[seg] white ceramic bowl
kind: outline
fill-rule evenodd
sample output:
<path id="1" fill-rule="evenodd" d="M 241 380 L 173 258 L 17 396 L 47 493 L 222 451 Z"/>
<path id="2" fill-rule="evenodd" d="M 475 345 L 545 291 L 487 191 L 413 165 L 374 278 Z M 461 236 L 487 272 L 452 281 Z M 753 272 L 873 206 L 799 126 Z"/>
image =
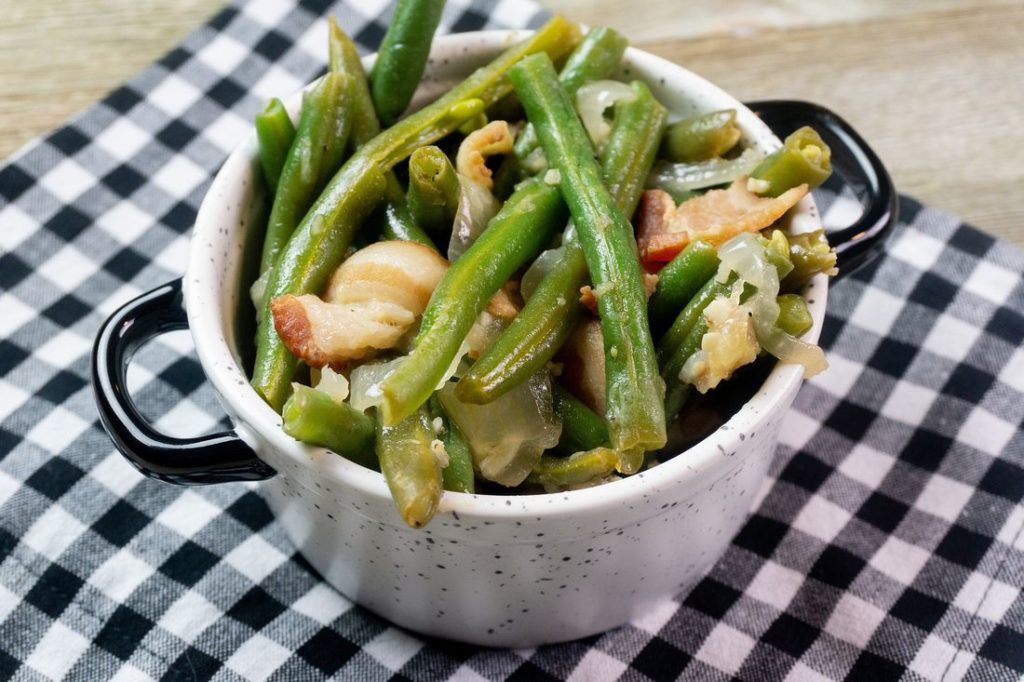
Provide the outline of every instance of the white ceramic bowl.
<path id="1" fill-rule="evenodd" d="M 421 633 L 490 646 L 530 646 L 572 639 L 604 631 L 645 613 L 657 602 L 687 589 L 716 561 L 743 522 L 767 473 L 781 421 L 801 383 L 801 369 L 778 365 L 752 399 L 722 427 L 690 450 L 643 473 L 597 487 L 558 494 L 500 496 L 445 493 L 437 515 L 425 530 L 410 530 L 396 514 L 383 476 L 328 451 L 304 446 L 281 431 L 281 418 L 250 389 L 236 340 L 236 312 L 248 291 L 241 284 L 246 227 L 260 191 L 254 134 L 226 160 L 199 209 L 184 288 L 187 319 L 202 366 L 235 424 L 238 437 L 277 473 L 259 486 L 262 494 L 298 549 L 332 586 L 363 606 L 400 625 Z M 721 108 L 736 108 L 746 144 L 774 150 L 780 143 L 764 123 L 738 101 L 688 70 L 636 49 L 627 50 L 620 76 L 625 80 L 643 78 L 676 118 Z M 485 32 L 438 37 L 418 102 L 435 96 L 526 33 Z M 814 280 L 809 304 L 815 325 L 808 337 L 816 340 L 824 314 L 828 283 L 821 275 Z M 796 220 L 818 222 L 810 195 L 799 204 Z M 301 103 L 298 93 L 289 102 L 293 114 Z"/>

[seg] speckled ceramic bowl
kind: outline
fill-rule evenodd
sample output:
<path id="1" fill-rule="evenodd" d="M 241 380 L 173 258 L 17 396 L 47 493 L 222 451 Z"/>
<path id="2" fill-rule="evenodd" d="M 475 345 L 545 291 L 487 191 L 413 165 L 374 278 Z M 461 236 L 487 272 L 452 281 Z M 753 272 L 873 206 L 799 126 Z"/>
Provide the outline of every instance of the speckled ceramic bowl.
<path id="1" fill-rule="evenodd" d="M 776 442 L 779 426 L 802 380 L 799 367 L 778 366 L 727 424 L 684 453 L 643 473 L 598 487 L 559 494 L 508 496 L 445 493 L 438 514 L 426 530 L 410 530 L 396 514 L 383 476 L 325 450 L 304 446 L 281 431 L 281 420 L 249 386 L 242 359 L 251 328 L 237 313 L 247 292 L 245 233 L 253 206 L 261 202 L 255 137 L 251 135 L 219 171 L 197 216 L 183 296 L 179 283 L 171 283 L 132 302 L 112 317 L 97 339 L 94 374 L 102 418 L 121 450 L 146 474 L 180 484 L 264 478 L 260 491 L 298 549 L 329 583 L 354 601 L 404 627 L 437 636 L 492 646 L 530 646 L 582 637 L 620 625 L 692 585 L 720 556 L 746 516 L 764 479 Z M 187 441 L 167 438 L 146 425 L 124 393 L 123 372 L 133 350 L 151 335 L 188 324 L 203 368 L 235 424 L 236 431 Z M 628 50 L 621 77 L 644 79 L 676 118 L 719 108 L 736 108 L 746 144 L 773 150 L 780 142 L 756 114 L 723 91 L 685 69 L 638 50 Z M 438 38 L 418 102 L 435 96 L 524 34 L 512 32 L 483 32 Z M 820 276 L 813 281 L 809 303 L 816 327 L 807 336 L 816 340 L 825 309 L 828 283 Z M 815 202 L 807 196 L 796 210 L 795 222 L 817 223 Z M 297 94 L 289 102 L 294 113 L 301 102 Z"/>

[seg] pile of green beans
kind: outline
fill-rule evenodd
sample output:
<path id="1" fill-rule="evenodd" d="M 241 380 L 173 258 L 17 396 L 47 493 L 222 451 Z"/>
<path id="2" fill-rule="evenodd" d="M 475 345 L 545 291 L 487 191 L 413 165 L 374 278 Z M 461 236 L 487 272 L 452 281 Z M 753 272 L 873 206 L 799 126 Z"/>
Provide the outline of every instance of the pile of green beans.
<path id="1" fill-rule="evenodd" d="M 482 67 L 439 99 L 362 144 L 332 179 L 297 227 L 270 271 L 265 297 L 265 309 L 258 326 L 256 343 L 257 349 L 252 385 L 275 410 L 280 410 L 287 396 L 298 363 L 278 335 L 268 308 L 274 298 L 288 294 L 296 295 L 320 291 L 335 268 L 339 265 L 359 226 L 384 196 L 387 183 L 384 174 L 416 149 L 440 139 L 510 91 L 507 72 L 526 55 L 541 52 L 557 57 L 573 49 L 579 37 L 578 26 L 556 16 L 523 42 L 510 48 L 487 66 Z M 352 97 L 355 110 L 367 106 L 358 103 L 361 93 L 354 91 Z"/>
<path id="2" fill-rule="evenodd" d="M 457 390 L 460 399 L 477 403 L 489 402 L 522 382 L 555 356 L 583 315 L 584 309 L 578 300 L 580 287 L 588 282 L 587 264 L 574 229 L 569 230 L 560 264 L 543 279 L 524 308 L 508 328 L 460 381 Z M 612 132 L 600 158 L 605 183 L 624 215 L 631 215 L 636 208 L 644 182 L 653 162 L 667 116 L 665 108 L 655 100 L 648 87 L 639 81 L 631 85 L 637 95 L 635 99 L 617 104 Z"/>
<path id="3" fill-rule="evenodd" d="M 606 413 L 612 447 L 621 454 L 620 471 L 631 473 L 639 469 L 645 451 L 659 449 L 667 443 L 663 401 L 664 385 L 659 376 L 650 332 L 647 322 L 647 301 L 635 248 L 632 226 L 605 187 L 588 136 L 575 112 L 569 96 L 561 86 L 550 58 L 545 55 L 533 55 L 522 60 L 510 69 L 509 76 L 530 120 L 534 123 L 548 162 L 561 174 L 560 188 L 569 207 L 597 296 L 605 347 L 606 387 Z"/>
<path id="4" fill-rule="evenodd" d="M 427 401 L 441 380 L 474 322 L 497 290 L 521 267 L 533 259 L 551 239 L 566 219 L 565 205 L 558 190 L 538 179 L 531 179 L 521 184 L 468 250 L 452 264 L 436 289 L 426 310 L 411 354 L 380 385 L 383 401 L 381 405 L 385 423 L 392 424 L 404 419 Z"/>
<path id="5" fill-rule="evenodd" d="M 649 296 L 631 221 L 656 158 L 684 164 L 732 154 L 741 137 L 734 110 L 712 112 L 667 125 L 668 112 L 643 81 L 628 83 L 634 94 L 615 103 L 609 137 L 595 146 L 577 115 L 573 96 L 586 82 L 608 78 L 618 70 L 628 41 L 613 29 L 595 28 L 582 37 L 578 26 L 558 16 L 435 101 L 404 117 L 427 62 L 444 0 L 399 0 L 371 74 L 366 75 L 353 41 L 330 19 L 327 74 L 306 91 L 296 124 L 277 98 L 255 117 L 261 174 L 273 202 L 263 238 L 260 282 L 267 282 L 259 313 L 252 387 L 282 418 L 282 430 L 299 441 L 327 448 L 384 475 L 399 516 L 411 527 L 422 528 L 438 512 L 443 494 L 476 494 L 500 483 L 527 491 L 555 491 L 634 473 L 667 444 L 667 425 L 683 408 L 692 387 L 680 379 L 681 369 L 701 347 L 709 328 L 705 312 L 714 299 L 732 294 L 739 276 L 720 279 L 717 244 L 697 237 L 660 271 Z M 380 291 L 420 313 L 393 347 L 328 359 L 338 376 L 304 371 L 275 328 L 294 343 L 270 305 L 282 296 L 337 295 L 349 305 L 335 287 L 357 264 L 327 284 L 351 250 L 376 241 L 413 241 L 436 250 L 448 240 L 453 223 L 476 199 L 451 161 L 461 139 L 489 119 L 506 121 L 518 133 L 494 178 L 497 212 L 461 256 L 437 267 L 428 292 L 395 274 L 381 275 Z M 814 324 L 806 303 L 798 292 L 814 274 L 833 270 L 836 258 L 822 231 L 794 236 L 766 228 L 758 239 L 780 279 L 778 330 L 799 337 Z M 819 185 L 830 173 L 829 148 L 812 129 L 800 129 L 751 173 L 773 197 L 799 184 Z M 577 384 L 561 372 L 595 348 L 605 373 L 591 371 L 586 381 L 604 380 L 600 387 Z M 349 296 L 374 296 L 374 272 L 389 270 L 389 262 L 365 260 Z M 547 248 L 545 271 L 524 302 L 515 292 L 523 272 Z M 592 287 L 602 342 L 597 344 L 596 324 L 580 296 L 584 285 Z M 393 244 L 398 264 L 404 252 L 437 259 L 420 248 Z M 399 280 L 421 291 L 395 292 Z M 742 281 L 741 302 L 756 290 Z M 533 427 L 518 446 L 508 441 Z M 341 392 L 350 376 L 351 399 Z M 352 372 L 361 362 L 380 363 Z M 490 425 L 505 416 L 501 431 Z"/>

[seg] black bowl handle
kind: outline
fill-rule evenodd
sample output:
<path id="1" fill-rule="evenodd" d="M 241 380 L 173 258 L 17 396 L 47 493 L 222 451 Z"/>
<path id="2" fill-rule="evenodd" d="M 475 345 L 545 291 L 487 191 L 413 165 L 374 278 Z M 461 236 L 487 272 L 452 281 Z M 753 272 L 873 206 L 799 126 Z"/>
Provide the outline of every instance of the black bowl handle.
<path id="1" fill-rule="evenodd" d="M 93 387 L 101 421 L 120 452 L 145 475 L 168 482 L 185 485 L 195 485 L 237 481 L 263 480 L 274 475 L 275 471 L 257 457 L 254 451 L 233 431 L 192 438 L 176 438 L 157 432 L 136 409 L 127 391 L 126 377 L 128 365 L 134 353 L 143 343 L 163 333 L 189 328 L 183 302 L 181 280 L 175 280 L 159 287 L 127 303 L 115 312 L 101 327 L 93 349 L 92 366 Z"/>
<path id="2" fill-rule="evenodd" d="M 864 207 L 861 217 L 850 226 L 829 233 L 829 241 L 836 250 L 838 257 L 839 277 L 844 277 L 881 253 L 898 217 L 898 197 L 889 174 L 877 155 L 849 124 L 833 112 L 819 105 L 802 101 L 773 100 L 748 103 L 748 107 L 764 121 L 778 137 L 783 138 L 801 126 L 811 125 L 832 148 L 832 164 L 836 175 L 854 191 Z"/>

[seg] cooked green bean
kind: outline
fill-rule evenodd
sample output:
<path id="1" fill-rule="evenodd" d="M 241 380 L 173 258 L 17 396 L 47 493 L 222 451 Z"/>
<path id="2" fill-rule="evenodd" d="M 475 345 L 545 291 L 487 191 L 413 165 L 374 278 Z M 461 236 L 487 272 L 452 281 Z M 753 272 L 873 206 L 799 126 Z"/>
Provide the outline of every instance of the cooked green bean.
<path id="1" fill-rule="evenodd" d="M 284 432 L 302 442 L 325 447 L 357 463 L 372 469 L 378 469 L 377 461 L 374 451 L 375 437 L 373 420 L 345 403 L 337 401 L 325 392 L 299 384 L 294 384 L 292 394 L 286 402 L 282 411 Z"/>
<path id="2" fill-rule="evenodd" d="M 728 296 L 736 279 L 734 274 L 725 282 L 720 282 L 712 276 L 706 279 L 702 286 L 677 315 L 671 326 L 659 340 L 657 348 L 657 357 L 659 365 L 664 367 L 692 330 L 703 319 L 703 313 L 706 307 L 718 296 Z"/>
<path id="3" fill-rule="evenodd" d="M 335 172 L 345 150 L 352 122 L 351 112 L 346 103 L 351 81 L 344 73 L 330 72 L 311 90 L 304 95 L 298 130 L 281 172 L 268 223 L 260 267 L 261 273 L 272 267 L 319 190 Z"/>
<path id="4" fill-rule="evenodd" d="M 559 186 L 572 215 L 596 293 L 604 338 L 607 388 L 606 411 L 612 447 L 620 453 L 620 469 L 625 473 L 635 472 L 643 462 L 643 451 L 661 448 L 666 442 L 664 410 L 664 386 L 659 378 L 647 317 L 647 299 L 636 254 L 631 225 L 605 186 L 588 137 L 573 107 L 570 97 L 560 85 L 550 57 L 539 55 L 525 58 L 509 70 L 509 76 L 530 120 L 534 123 L 548 162 L 562 175 Z"/>
<path id="5" fill-rule="evenodd" d="M 328 18 L 329 28 L 329 70 L 346 73 L 354 82 L 350 94 L 352 117 L 351 147 L 355 150 L 368 142 L 380 133 L 381 127 L 370 92 L 367 76 L 357 49 L 350 37 L 338 26 L 333 16 Z"/>
<path id="6" fill-rule="evenodd" d="M 791 336 L 800 337 L 813 326 L 813 320 L 805 300 L 797 294 L 782 294 L 777 297 L 777 302 L 780 308 L 780 313 L 776 323 L 778 327 Z"/>
<path id="7" fill-rule="evenodd" d="M 387 185 L 385 189 L 384 200 L 377 208 L 369 220 L 376 225 L 377 230 L 384 239 L 418 242 L 437 250 L 435 243 L 414 218 L 406 201 L 406 197 L 397 179 L 392 172 L 385 175 Z"/>
<path id="8" fill-rule="evenodd" d="M 562 419 L 562 437 L 565 442 L 578 450 L 589 450 L 602 446 L 608 447 L 609 443 L 609 435 L 607 425 L 604 420 L 586 405 L 558 383 L 553 383 L 554 411 Z"/>
<path id="9" fill-rule="evenodd" d="M 440 438 L 444 445 L 448 459 L 448 464 L 443 468 L 442 475 L 444 489 L 449 491 L 475 493 L 475 476 L 472 455 L 469 445 L 464 435 L 457 425 L 452 421 L 435 393 L 430 399 L 428 404 L 430 413 L 435 420 L 440 419 L 442 428 Z"/>
<path id="10" fill-rule="evenodd" d="M 450 232 L 458 205 L 460 193 L 459 181 L 455 170 L 446 154 L 437 146 L 427 146 L 418 149 L 411 154 L 409 162 L 409 187 L 407 197 L 410 212 L 419 225 L 432 234 L 443 235 L 446 230 Z"/>
<path id="11" fill-rule="evenodd" d="M 658 281 L 656 289 L 649 302 L 648 314 L 653 333 L 657 334 L 668 325 L 705 282 L 714 275 L 719 265 L 716 248 L 703 240 L 694 240 L 658 273 Z"/>
<path id="12" fill-rule="evenodd" d="M 435 141 L 454 130 L 462 122 L 509 92 L 511 85 L 506 77 L 509 67 L 531 53 L 544 50 L 557 58 L 574 47 L 579 37 L 578 26 L 561 17 L 555 17 L 525 41 L 512 47 L 437 100 L 362 145 L 334 177 L 308 212 L 288 243 L 270 277 L 266 289 L 264 313 L 257 332 L 257 353 L 252 382 L 255 389 L 274 409 L 281 409 L 298 362 L 277 335 L 268 307 L 276 297 L 286 294 L 297 295 L 319 291 L 343 258 L 357 228 L 381 199 L 386 189 L 385 172 L 417 148 Z"/>
<path id="13" fill-rule="evenodd" d="M 296 131 L 289 115 L 281 101 L 274 97 L 255 119 L 255 125 L 258 143 L 258 152 L 261 166 L 270 196 L 275 195 L 282 170 L 295 137 Z"/>
<path id="14" fill-rule="evenodd" d="M 647 85 L 641 81 L 635 81 L 630 84 L 636 95 L 636 99 L 616 103 L 614 111 L 615 119 L 608 139 L 601 150 L 599 161 L 604 170 L 604 179 L 610 194 L 627 220 L 635 213 L 646 179 L 655 160 L 659 141 L 663 133 L 667 119 L 667 110 L 653 95 Z M 631 225 L 627 235 L 633 243 L 633 231 Z"/>
<path id="15" fill-rule="evenodd" d="M 600 447 L 592 450 L 578 452 L 568 457 L 562 457 L 547 455 L 542 456 L 540 461 L 526 480 L 528 483 L 550 487 L 558 487 L 582 484 L 614 474 L 619 461 L 619 456 L 615 451 L 605 447 Z"/>
<path id="16" fill-rule="evenodd" d="M 688 331 L 685 338 L 675 349 L 664 365 L 662 373 L 667 385 L 666 402 L 666 417 L 670 420 L 675 418 L 692 389 L 690 385 L 680 381 L 679 376 L 686 362 L 694 352 L 701 349 L 704 335 L 709 331 L 707 322 L 702 314 Z M 787 294 L 776 297 L 780 307 L 780 314 L 776 324 L 786 333 L 799 337 L 811 328 L 813 322 L 805 301 L 797 294 Z"/>
<path id="17" fill-rule="evenodd" d="M 727 282 L 719 282 L 714 277 L 707 279 L 690 301 L 679 312 L 672 324 L 659 341 L 657 347 L 657 356 L 660 367 L 664 365 L 690 332 L 698 318 L 702 318 L 704 309 L 717 295 L 728 296 L 736 279 L 736 275 L 731 275 Z M 758 237 L 765 249 L 765 255 L 768 262 L 774 266 L 781 282 L 792 270 L 793 266 L 789 256 L 789 244 L 784 234 L 777 230 L 772 232 L 771 238 Z M 745 288 L 744 295 L 748 293 Z"/>
<path id="18" fill-rule="evenodd" d="M 577 240 L 571 236 L 565 240 L 564 252 L 559 265 L 545 276 L 523 309 L 490 348 L 477 361 L 456 387 L 459 398 L 467 402 L 482 403 L 492 400 L 525 380 L 555 356 L 584 312 L 578 300 L 579 289 L 586 283 L 588 273 L 585 258 Z M 605 184 L 625 215 L 634 213 L 646 177 L 653 162 L 667 114 L 666 110 L 655 100 L 646 84 L 635 82 L 631 85 L 637 93 L 635 100 L 617 103 L 613 130 L 600 158 Z"/>
<path id="19" fill-rule="evenodd" d="M 521 184 L 469 249 L 451 265 L 436 288 L 424 313 L 413 351 L 381 384 L 382 408 L 387 424 L 402 420 L 426 401 L 442 379 L 469 330 L 492 296 L 514 272 L 534 258 L 551 239 L 559 225 L 565 225 L 566 209 L 557 189 L 536 178 Z"/>
<path id="20" fill-rule="evenodd" d="M 801 290 L 813 276 L 823 271 L 832 274 L 836 264 L 836 253 L 828 243 L 823 230 L 788 236 L 789 248 L 789 256 L 794 268 L 781 282 L 781 290 L 785 292 L 792 292 Z"/>
<path id="21" fill-rule="evenodd" d="M 460 380 L 456 387 L 456 396 L 465 402 L 481 404 L 491 401 L 523 382 L 554 357 L 586 310 L 579 301 L 579 289 L 586 281 L 587 273 L 586 262 L 578 243 L 573 241 L 565 243 L 564 254 L 559 263 L 542 280 L 524 307 L 504 331 Z"/>
<path id="22" fill-rule="evenodd" d="M 354 42 L 339 28 L 332 15 L 329 19 L 329 68 L 334 71 L 341 71 L 350 76 L 354 82 L 350 96 L 353 121 L 351 139 L 353 148 L 358 148 L 380 133 L 380 125 L 370 92 L 367 77 Z M 404 192 L 393 172 L 389 170 L 385 175 L 386 186 L 382 204 L 375 211 L 369 220 L 385 239 L 419 242 L 436 249 L 431 239 L 415 222 L 406 205 Z"/>
<path id="23" fill-rule="evenodd" d="M 831 150 L 814 129 L 804 126 L 786 137 L 782 148 L 765 158 L 751 173 L 751 177 L 769 182 L 769 186 L 763 194 L 776 197 L 793 187 L 806 183 L 812 188 L 819 186 L 831 175 Z"/>
<path id="24" fill-rule="evenodd" d="M 673 162 L 699 162 L 722 156 L 732 149 L 741 137 L 741 131 L 736 122 L 736 112 L 732 108 L 712 112 L 672 123 L 667 128 L 661 146 L 661 157 Z"/>
<path id="25" fill-rule="evenodd" d="M 422 78 L 427 62 L 433 37 L 441 18 L 445 0 L 398 0 L 394 14 L 379 49 L 376 61 L 371 73 L 372 96 L 379 117 L 388 125 L 393 124 L 408 106 Z"/>
<path id="26" fill-rule="evenodd" d="M 396 507 L 403 520 L 412 528 L 420 528 L 427 524 L 436 512 L 442 492 L 442 471 L 438 457 L 432 447 L 433 435 L 426 410 L 418 410 L 392 426 L 385 426 L 378 411 L 376 422 L 377 443 L 376 448 L 381 470 L 386 480 Z"/>
<path id="27" fill-rule="evenodd" d="M 570 96 L 574 96 L 581 86 L 589 81 L 607 78 L 617 68 L 628 45 L 628 39 L 616 30 L 608 28 L 596 28 L 590 30 L 567 60 L 559 75 L 560 82 Z M 539 146 L 539 141 L 533 123 L 528 123 L 518 136 L 514 147 L 515 157 L 523 163 Z"/>

